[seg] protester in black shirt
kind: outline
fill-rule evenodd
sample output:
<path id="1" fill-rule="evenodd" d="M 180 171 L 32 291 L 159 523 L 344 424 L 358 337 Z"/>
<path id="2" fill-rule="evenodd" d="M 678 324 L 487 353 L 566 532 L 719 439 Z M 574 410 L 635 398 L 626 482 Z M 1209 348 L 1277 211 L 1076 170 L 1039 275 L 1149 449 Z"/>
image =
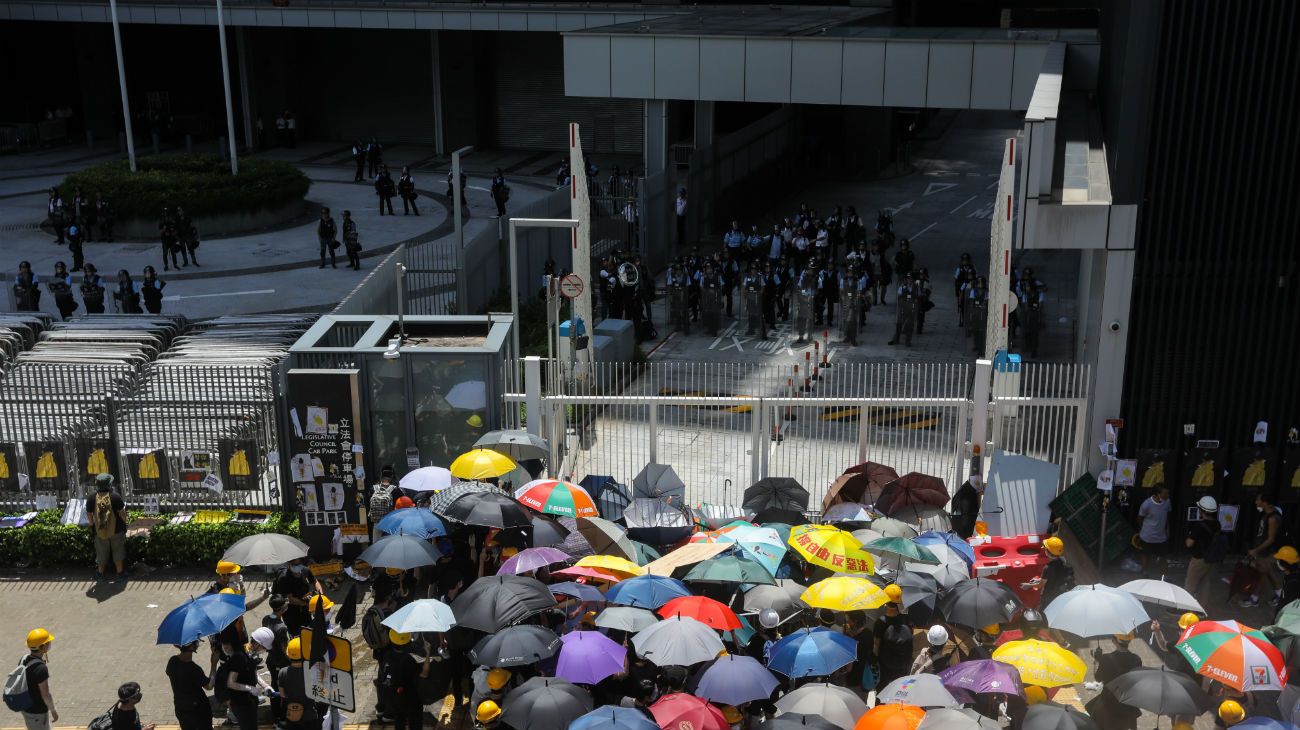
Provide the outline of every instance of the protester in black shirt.
<path id="1" fill-rule="evenodd" d="M 909 673 L 913 660 L 913 633 L 912 628 L 906 617 L 902 616 L 897 603 L 891 602 L 886 605 L 885 615 L 877 620 L 873 629 L 874 651 L 879 667 L 876 687 L 883 687 L 894 680 Z"/>
<path id="2" fill-rule="evenodd" d="M 206 689 L 210 687 L 212 681 L 199 665 L 192 660 L 199 643 L 195 641 L 178 648 L 180 653 L 169 658 L 165 672 L 169 680 L 173 697 L 174 711 L 181 730 L 211 730 L 213 723 L 211 708 Z"/>
<path id="3" fill-rule="evenodd" d="M 112 725 L 112 730 L 154 730 L 155 726 L 152 722 L 142 726 L 137 707 L 142 698 L 141 686 L 135 682 L 129 682 L 120 686 L 118 692 L 118 701 L 111 711 Z"/>
<path id="4" fill-rule="evenodd" d="M 257 673 L 258 661 L 247 652 L 243 645 L 231 647 L 232 653 L 218 671 L 218 676 L 224 676 L 227 702 L 241 730 L 257 730 L 257 709 L 260 696 L 274 696 L 274 692 L 268 686 L 264 686 Z"/>
<path id="5" fill-rule="evenodd" d="M 284 708 L 284 726 L 293 730 L 318 730 L 321 726 L 321 719 L 317 711 L 315 702 L 307 693 L 301 644 L 301 640 L 296 637 L 290 640 L 286 646 L 286 654 L 289 664 L 279 669 L 275 680 L 282 694 L 281 701 Z"/>
<path id="6" fill-rule="evenodd" d="M 381 688 L 390 695 L 385 704 L 394 717 L 395 730 L 421 730 L 423 726 L 423 705 L 420 689 L 421 681 L 429 675 L 429 664 L 422 659 L 417 659 L 412 650 L 412 635 L 389 630 L 391 647 L 380 670 Z M 427 657 L 432 649 L 425 641 L 422 656 Z"/>
<path id="7" fill-rule="evenodd" d="M 284 597 L 288 604 L 283 615 L 284 623 L 290 636 L 297 636 L 309 621 L 307 606 L 308 600 L 313 593 L 320 593 L 321 589 L 307 566 L 299 561 L 295 561 L 280 570 L 272 585 L 272 592 Z"/>

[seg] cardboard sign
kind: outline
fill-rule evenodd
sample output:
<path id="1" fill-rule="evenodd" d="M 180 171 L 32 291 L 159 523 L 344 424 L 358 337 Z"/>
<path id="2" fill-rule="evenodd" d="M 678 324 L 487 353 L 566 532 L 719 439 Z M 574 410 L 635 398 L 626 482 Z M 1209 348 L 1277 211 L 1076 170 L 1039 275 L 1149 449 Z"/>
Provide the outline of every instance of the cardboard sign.
<path id="1" fill-rule="evenodd" d="M 310 568 L 312 575 L 318 577 L 339 574 L 343 569 L 343 565 L 341 561 L 336 560 L 332 561 L 312 564 Z"/>
<path id="2" fill-rule="evenodd" d="M 366 543 L 370 542 L 370 531 L 365 525 L 357 524 L 344 524 L 339 526 L 342 540 L 343 543 Z"/>

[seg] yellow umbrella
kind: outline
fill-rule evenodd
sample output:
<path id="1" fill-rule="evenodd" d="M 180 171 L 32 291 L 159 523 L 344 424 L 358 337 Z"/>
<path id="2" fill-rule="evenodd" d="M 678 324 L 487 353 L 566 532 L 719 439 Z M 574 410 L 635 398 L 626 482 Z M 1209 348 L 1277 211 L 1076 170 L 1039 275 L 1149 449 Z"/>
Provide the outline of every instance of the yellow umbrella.
<path id="1" fill-rule="evenodd" d="M 1031 639 L 1031 640 L 1010 641 L 997 648 L 991 659 L 1013 665 L 1019 672 L 1023 683 L 1047 688 L 1069 685 L 1085 681 L 1086 665 L 1078 656 L 1055 643 Z"/>
<path id="2" fill-rule="evenodd" d="M 499 477 L 511 471 L 516 467 L 516 463 L 508 457 L 498 452 L 487 449 L 474 449 L 459 456 L 450 466 L 450 471 L 453 476 L 465 480 L 480 480 Z"/>
<path id="3" fill-rule="evenodd" d="M 586 567 L 629 576 L 639 576 L 645 573 L 644 569 L 633 562 L 620 557 L 607 555 L 591 555 L 582 558 L 576 563 L 576 567 Z"/>
<path id="4" fill-rule="evenodd" d="M 818 582 L 806 589 L 800 597 L 802 601 L 815 608 L 823 608 L 839 611 L 865 610 L 878 608 L 889 601 L 888 595 L 879 587 L 866 578 L 851 576 L 834 576 Z"/>
<path id="5" fill-rule="evenodd" d="M 793 527 L 787 542 L 809 563 L 837 572 L 874 573 L 874 559 L 862 549 L 861 543 L 849 533 L 829 525 L 814 525 L 809 524 Z"/>

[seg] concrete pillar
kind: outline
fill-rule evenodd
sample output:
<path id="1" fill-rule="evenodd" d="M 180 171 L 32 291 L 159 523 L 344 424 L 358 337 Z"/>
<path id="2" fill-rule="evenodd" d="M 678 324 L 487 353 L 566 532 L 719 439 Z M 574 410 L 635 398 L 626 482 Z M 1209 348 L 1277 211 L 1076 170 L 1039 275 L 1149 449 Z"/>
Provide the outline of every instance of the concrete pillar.
<path id="1" fill-rule="evenodd" d="M 694 108 L 694 147 L 698 149 L 712 145 L 714 140 L 715 116 L 715 101 L 695 101 Z"/>
<path id="2" fill-rule="evenodd" d="M 251 150 L 256 149 L 257 142 L 254 129 L 254 120 L 255 116 L 252 104 L 250 84 L 251 71 L 248 59 L 248 42 L 245 28 L 238 25 L 235 29 L 236 59 L 238 67 L 239 89 L 242 112 L 242 122 L 245 147 Z"/>
<path id="3" fill-rule="evenodd" d="M 1129 249 L 1098 252 L 1105 259 L 1102 277 L 1102 298 L 1095 332 L 1096 346 L 1096 357 L 1093 363 L 1093 382 L 1090 418 L 1089 440 L 1086 446 L 1090 466 L 1094 471 L 1105 468 L 1105 460 L 1095 446 L 1105 438 L 1105 419 L 1120 417 L 1126 355 L 1129 332 L 1129 319 L 1134 271 L 1135 251 Z"/>
<path id="4" fill-rule="evenodd" d="M 645 137 L 644 156 L 644 169 L 647 177 L 665 170 L 668 163 L 668 142 L 667 101 L 660 99 L 646 99 L 645 103 L 645 116 L 644 133 Z"/>
<path id="5" fill-rule="evenodd" d="M 440 55 L 440 32 L 436 30 L 430 30 L 430 38 L 432 73 L 433 120 L 435 139 L 435 154 L 440 156 L 444 155 L 445 146 L 443 120 L 443 105 L 442 82 Z M 520 355 L 516 353 L 516 358 Z"/>

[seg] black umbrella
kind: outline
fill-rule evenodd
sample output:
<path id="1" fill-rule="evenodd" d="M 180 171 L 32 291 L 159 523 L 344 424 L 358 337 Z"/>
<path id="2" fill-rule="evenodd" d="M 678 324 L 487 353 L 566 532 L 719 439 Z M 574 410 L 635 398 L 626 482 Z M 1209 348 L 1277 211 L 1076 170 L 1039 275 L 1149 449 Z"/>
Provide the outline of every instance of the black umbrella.
<path id="1" fill-rule="evenodd" d="M 592 699 L 587 691 L 563 679 L 542 677 L 534 677 L 508 693 L 502 703 L 504 710 L 501 720 L 512 728 L 525 728 L 529 730 L 566 730 L 570 723 L 593 709 Z"/>
<path id="2" fill-rule="evenodd" d="M 495 493 L 507 496 L 511 496 L 501 488 L 487 482 L 463 482 L 452 485 L 451 487 L 435 493 L 429 498 L 429 508 L 434 512 L 441 515 L 448 505 L 467 494 Z"/>
<path id="3" fill-rule="evenodd" d="M 505 628 L 480 640 L 467 654 L 473 665 L 493 667 L 512 667 L 530 665 L 553 656 L 562 645 L 560 638 L 551 630 L 540 626 L 528 625 L 520 625 Z"/>
<path id="4" fill-rule="evenodd" d="M 999 624 L 1008 623 L 1022 606 L 1022 602 L 1010 588 L 995 580 L 984 578 L 970 578 L 958 582 L 944 594 L 938 603 L 938 609 L 948 622 L 975 629 L 995 623 Z"/>
<path id="5" fill-rule="evenodd" d="M 532 523 L 528 511 L 512 498 L 496 493 L 488 492 L 477 494 L 464 494 L 448 505 L 441 514 L 450 519 L 466 524 L 502 528 L 531 527 Z"/>
<path id="6" fill-rule="evenodd" d="M 1106 690 L 1112 693 L 1121 703 L 1161 715 L 1198 715 L 1212 708 L 1214 702 L 1191 676 L 1161 668 L 1132 670 L 1106 683 Z"/>
<path id="7" fill-rule="evenodd" d="M 1033 705 L 1028 708 L 1021 725 L 1021 730 L 1101 730 L 1096 722 L 1089 716 L 1071 707 L 1048 702 Z"/>
<path id="8" fill-rule="evenodd" d="M 908 571 L 898 573 L 893 582 L 903 590 L 903 605 L 908 608 L 909 616 L 921 624 L 930 623 L 936 614 L 937 602 L 942 592 L 937 580 L 932 576 L 927 574 Z"/>
<path id="9" fill-rule="evenodd" d="M 745 510 L 756 513 L 769 509 L 781 509 L 800 512 L 808 508 L 810 494 L 795 479 L 784 477 L 766 477 L 756 482 L 744 491 L 742 506 Z"/>
<path id="10" fill-rule="evenodd" d="M 493 633 L 501 630 L 533 614 L 556 605 L 556 600 L 544 584 L 532 578 L 510 575 L 499 575 L 480 578 L 472 583 L 452 603 L 452 609 L 457 621 L 457 626 Z"/>
<path id="11" fill-rule="evenodd" d="M 532 528 L 525 527 L 515 528 L 500 531 L 494 538 L 495 542 L 504 547 L 513 547 L 520 550 L 532 547 L 538 547 L 557 546 L 563 543 L 570 534 L 569 530 L 555 520 L 541 515 L 533 515 L 531 518 Z"/>
<path id="12" fill-rule="evenodd" d="M 794 526 L 808 523 L 809 521 L 802 513 L 798 511 L 776 508 L 769 508 L 761 511 L 756 514 L 752 522 L 759 524 L 766 524 L 773 523 Z"/>
<path id="13" fill-rule="evenodd" d="M 754 730 L 841 730 L 839 727 L 827 720 L 815 715 L 792 713 L 786 713 L 758 725 Z"/>

